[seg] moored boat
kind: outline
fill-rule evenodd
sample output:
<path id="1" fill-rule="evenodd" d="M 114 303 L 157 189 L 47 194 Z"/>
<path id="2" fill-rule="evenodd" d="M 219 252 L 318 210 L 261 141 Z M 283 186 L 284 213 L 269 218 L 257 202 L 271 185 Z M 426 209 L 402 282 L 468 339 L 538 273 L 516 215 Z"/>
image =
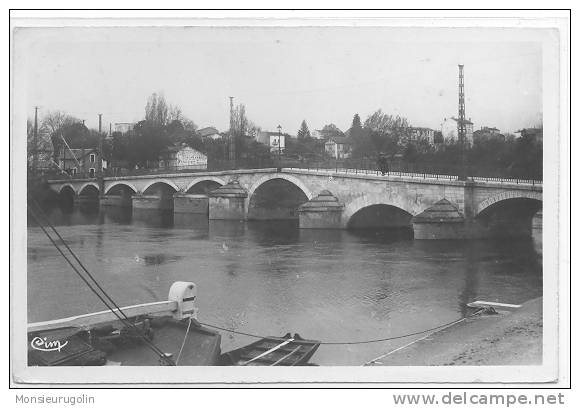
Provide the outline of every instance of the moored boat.
<path id="1" fill-rule="evenodd" d="M 118 365 L 138 366 L 177 365 L 184 366 L 215 365 L 219 364 L 221 335 L 217 332 L 203 326 L 197 322 L 197 310 L 195 306 L 196 286 L 190 282 L 175 282 L 171 287 L 167 301 L 142 304 L 56 320 L 28 324 L 28 366 L 63 366 Z M 117 317 L 122 313 L 123 319 Z"/>
<path id="2" fill-rule="evenodd" d="M 284 337 L 267 337 L 243 347 L 222 354 L 220 358 L 220 365 L 233 366 L 300 366 L 313 365 L 308 362 L 320 345 L 321 341 L 304 339 L 298 334 L 287 333 Z"/>

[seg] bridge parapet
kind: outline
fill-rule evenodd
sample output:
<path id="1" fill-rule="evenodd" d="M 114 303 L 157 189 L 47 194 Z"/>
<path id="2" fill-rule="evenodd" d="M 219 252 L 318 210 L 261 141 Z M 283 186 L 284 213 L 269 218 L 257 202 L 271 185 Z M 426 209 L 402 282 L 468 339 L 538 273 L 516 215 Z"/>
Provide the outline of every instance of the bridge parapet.
<path id="1" fill-rule="evenodd" d="M 247 218 L 251 200 L 262 185 L 272 180 L 282 179 L 296 187 L 310 200 L 324 190 L 330 191 L 343 207 L 340 225 L 346 229 L 352 216 L 362 209 L 379 205 L 395 207 L 407 213 L 408 217 L 415 216 L 444 198 L 453 204 L 467 221 L 474 220 L 485 209 L 495 204 L 514 199 L 525 198 L 538 201 L 542 201 L 542 183 L 531 180 L 477 178 L 461 181 L 452 176 L 394 172 L 383 175 L 376 171 L 349 169 L 266 168 L 262 169 L 251 169 L 125 176 L 104 178 L 104 191 L 99 191 L 101 196 L 111 194 L 130 196 L 119 199 L 102 200 L 103 205 L 127 204 L 134 194 L 143 206 L 155 206 L 155 193 L 160 200 L 159 208 L 175 208 L 174 202 L 181 199 L 178 210 L 187 212 L 186 206 L 198 201 L 200 208 L 205 209 L 207 205 L 204 197 L 188 197 L 188 191 L 197 184 L 206 181 L 223 186 L 236 180 L 247 193 L 243 207 Z M 94 179 L 80 178 L 71 180 L 50 180 L 49 185 L 57 192 L 67 187 L 77 195 L 89 186 L 99 188 Z M 158 194 L 149 187 L 157 184 L 162 186 L 163 194 Z M 195 193 L 207 196 L 207 190 L 200 189 Z"/>

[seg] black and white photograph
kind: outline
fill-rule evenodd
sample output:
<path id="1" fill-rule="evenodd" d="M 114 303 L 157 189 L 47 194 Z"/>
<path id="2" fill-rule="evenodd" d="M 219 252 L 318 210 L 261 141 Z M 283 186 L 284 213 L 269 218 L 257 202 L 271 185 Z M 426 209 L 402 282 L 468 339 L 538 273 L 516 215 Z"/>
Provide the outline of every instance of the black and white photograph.
<path id="1" fill-rule="evenodd" d="M 481 382 L 485 383 L 554 382 L 561 376 L 560 297 L 570 286 L 559 267 L 559 166 L 562 138 L 569 139 L 562 86 L 569 21 L 564 13 L 507 23 L 494 20 L 434 20 L 425 12 L 406 19 L 385 11 L 362 17 L 346 12 L 329 17 L 286 12 L 254 18 L 215 12 L 208 18 L 190 11 L 185 19 L 165 19 L 151 11 L 145 21 L 124 16 L 104 18 L 17 18 L 11 22 L 12 267 L 10 276 L 13 380 L 16 384 L 162 384 Z"/>

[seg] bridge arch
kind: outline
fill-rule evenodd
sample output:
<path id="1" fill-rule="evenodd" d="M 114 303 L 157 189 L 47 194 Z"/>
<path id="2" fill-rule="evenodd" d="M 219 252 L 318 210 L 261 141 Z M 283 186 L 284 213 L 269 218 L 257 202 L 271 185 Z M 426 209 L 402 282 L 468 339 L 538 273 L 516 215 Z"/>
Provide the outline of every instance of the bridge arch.
<path id="1" fill-rule="evenodd" d="M 91 186 L 94 190 L 95 188 L 98 195 L 99 191 L 99 185 L 95 182 L 89 182 L 85 183 L 79 188 L 78 193 L 79 195 L 88 194 L 91 189 Z M 90 194 L 93 195 L 95 194 Z"/>
<path id="2" fill-rule="evenodd" d="M 416 205 L 412 205 L 411 201 L 398 196 L 394 200 L 390 200 L 381 195 L 367 195 L 365 194 L 345 204 L 345 207 L 343 213 L 343 221 L 345 226 L 348 226 L 353 216 L 360 211 L 366 208 L 374 206 L 387 206 L 396 208 L 407 213 L 411 216 L 415 215 L 421 211 L 416 211 Z"/>
<path id="3" fill-rule="evenodd" d="M 296 177 L 283 174 L 278 173 L 261 177 L 257 182 L 253 184 L 249 191 L 247 201 L 247 216 L 249 220 L 298 220 L 298 209 L 300 205 L 310 200 L 313 196 L 310 190 Z"/>
<path id="4" fill-rule="evenodd" d="M 283 179 L 293 184 L 297 187 L 301 189 L 308 199 L 311 200 L 314 196 L 310 189 L 301 181 L 298 177 L 287 174 L 281 173 L 276 173 L 263 176 L 257 181 L 252 185 L 248 191 L 248 199 L 251 199 L 255 191 L 263 184 L 271 180 L 276 179 Z"/>
<path id="5" fill-rule="evenodd" d="M 146 185 L 145 186 L 142 190 L 141 193 L 145 193 L 149 188 L 156 184 L 165 185 L 171 187 L 176 192 L 180 191 L 180 188 L 172 181 L 168 179 L 158 179 L 160 180 L 156 180 L 152 181 Z"/>
<path id="6" fill-rule="evenodd" d="M 502 201 L 514 199 L 529 199 L 538 201 L 542 203 L 542 193 L 537 191 L 513 190 L 515 191 L 505 191 L 496 195 L 489 197 L 478 204 L 476 215 L 478 215 L 493 205 Z"/>
<path id="7" fill-rule="evenodd" d="M 66 187 L 67 188 L 71 190 L 72 190 L 73 194 L 76 194 L 76 190 L 72 184 L 68 183 L 61 185 L 58 191 L 59 194 L 63 193 L 63 191 Z"/>
<path id="8" fill-rule="evenodd" d="M 194 180 L 188 184 L 184 191 L 187 192 L 198 184 L 206 182 L 214 182 L 221 185 L 222 186 L 226 184 L 227 184 L 225 180 L 221 178 L 213 176 L 205 176 L 205 177 Z"/>
<path id="9" fill-rule="evenodd" d="M 108 186 L 105 190 L 105 195 L 110 193 L 109 192 L 116 186 L 120 186 L 118 185 L 124 186 L 129 188 L 134 192 L 132 193 L 137 194 L 138 191 L 134 184 L 124 181 L 116 181 L 118 182 L 114 182 Z"/>

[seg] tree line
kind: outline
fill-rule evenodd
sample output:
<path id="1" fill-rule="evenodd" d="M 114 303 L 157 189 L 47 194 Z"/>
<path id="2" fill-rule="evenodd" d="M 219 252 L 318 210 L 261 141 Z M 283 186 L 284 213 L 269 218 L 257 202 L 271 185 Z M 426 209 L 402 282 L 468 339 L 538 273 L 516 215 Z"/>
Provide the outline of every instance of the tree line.
<path id="1" fill-rule="evenodd" d="M 518 139 L 509 134 L 504 137 L 476 139 L 473 145 L 464 150 L 460 144 L 453 140 L 435 145 L 424 139 L 416 140 L 412 139 L 412 128 L 408 119 L 399 115 L 391 115 L 379 109 L 362 121 L 358 113 L 354 115 L 349 129 L 344 132 L 331 122 L 318 130 L 319 136 L 314 138 L 305 120 L 301 122 L 295 138 L 285 133 L 286 141 L 284 156 L 304 161 L 333 161 L 325 149 L 326 140 L 340 140 L 348 146 L 347 165 L 357 166 L 364 161 L 369 168 L 375 165 L 380 154 L 386 156 L 392 167 L 406 167 L 419 171 L 423 169 L 454 174 L 459 171 L 458 167 L 464 158 L 471 175 L 507 176 L 529 178 L 542 178 L 542 137 L 524 134 Z M 194 121 L 185 116 L 178 106 L 168 104 L 161 93 L 153 93 L 146 102 L 144 119 L 136 123 L 130 131 L 124 133 L 114 132 L 103 144 L 103 157 L 114 166 L 131 169 L 154 167 L 162 151 L 169 146 L 184 144 L 207 154 L 209 163 L 229 160 L 233 148 L 236 160 L 252 165 L 268 165 L 278 152 L 270 152 L 270 147 L 255 140 L 262 129 L 250 119 L 243 104 L 235 105 L 232 117 L 231 129 L 219 139 L 202 138 Z M 79 119 L 60 111 L 45 114 L 39 126 L 38 149 L 46 160 L 52 160 L 58 164 L 58 154 L 63 148 L 95 148 L 103 136 L 93 129 L 88 129 Z M 33 150 L 33 123 L 28 119 L 29 160 Z"/>

